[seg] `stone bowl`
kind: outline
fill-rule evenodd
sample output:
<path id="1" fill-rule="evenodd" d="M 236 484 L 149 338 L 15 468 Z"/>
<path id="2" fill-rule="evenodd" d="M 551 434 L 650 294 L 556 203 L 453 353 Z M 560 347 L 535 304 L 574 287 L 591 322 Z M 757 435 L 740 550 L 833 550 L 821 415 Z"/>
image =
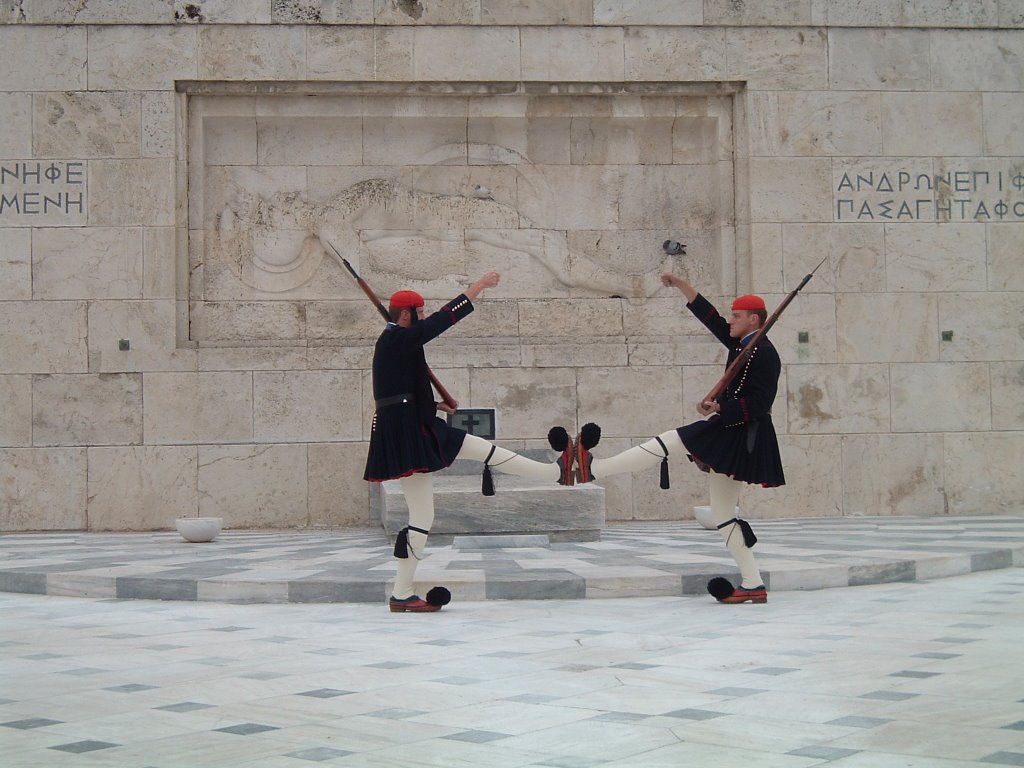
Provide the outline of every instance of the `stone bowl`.
<path id="1" fill-rule="evenodd" d="M 176 520 L 176 528 L 178 532 L 186 541 L 194 543 L 210 542 L 220 533 L 223 521 L 220 517 L 183 517 Z"/>

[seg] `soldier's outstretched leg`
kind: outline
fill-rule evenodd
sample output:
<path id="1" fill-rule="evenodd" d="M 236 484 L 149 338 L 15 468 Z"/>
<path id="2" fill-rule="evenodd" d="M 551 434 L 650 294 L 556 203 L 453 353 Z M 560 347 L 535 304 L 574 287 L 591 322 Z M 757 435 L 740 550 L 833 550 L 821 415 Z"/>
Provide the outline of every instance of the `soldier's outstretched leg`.
<path id="1" fill-rule="evenodd" d="M 614 456 L 602 459 L 594 458 L 590 464 L 593 477 L 597 479 L 623 473 L 633 473 L 643 469 L 653 467 L 661 463 L 667 471 L 667 457 L 680 457 L 685 455 L 686 451 L 677 431 L 673 429 L 637 446 L 626 450 Z M 665 470 L 663 487 L 667 487 L 667 472 Z"/>
<path id="2" fill-rule="evenodd" d="M 495 445 L 477 436 L 467 434 L 457 458 L 474 460 L 485 463 L 485 479 L 489 468 L 502 472 L 541 481 L 569 485 L 573 484 L 572 468 L 573 464 L 572 442 L 563 428 L 554 428 L 549 438 L 551 446 L 562 453 L 555 462 L 539 462 L 520 455 L 512 451 Z M 554 438 L 553 434 L 560 429 L 559 438 Z M 564 442 L 560 438 L 564 434 Z"/>

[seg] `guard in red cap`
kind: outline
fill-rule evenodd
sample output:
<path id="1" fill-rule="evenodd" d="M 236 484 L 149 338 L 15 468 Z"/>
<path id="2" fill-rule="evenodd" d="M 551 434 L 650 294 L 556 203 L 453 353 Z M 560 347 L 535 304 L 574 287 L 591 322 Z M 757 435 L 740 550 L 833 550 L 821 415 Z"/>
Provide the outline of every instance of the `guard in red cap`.
<path id="1" fill-rule="evenodd" d="M 711 520 L 701 524 L 720 531 L 741 572 L 742 580 L 738 587 L 721 578 L 712 579 L 707 588 L 722 603 L 767 602 L 767 593 L 751 549 L 757 540 L 748 523 L 736 516 L 736 507 L 743 482 L 772 488 L 785 483 L 778 442 L 770 414 L 782 368 L 779 356 L 771 342 L 762 335 L 742 371 L 716 400 L 699 402 L 696 409 L 705 418 L 670 431 L 608 459 L 595 459 L 587 455 L 576 464 L 588 466 L 593 477 L 599 478 L 624 472 L 634 472 L 661 464 L 663 489 L 668 487 L 668 457 L 685 455 L 701 469 L 710 473 Z M 662 274 L 663 285 L 677 287 L 687 299 L 687 307 L 729 350 L 726 368 L 734 360 L 767 320 L 767 308 L 761 296 L 746 295 L 735 298 L 728 321 L 686 280 L 672 273 Z"/>
<path id="2" fill-rule="evenodd" d="M 409 511 L 409 525 L 400 532 L 395 545 L 396 577 L 389 604 L 391 612 L 435 612 L 451 599 L 447 589 L 436 587 L 427 592 L 425 601 L 415 594 L 414 576 L 434 518 L 432 473 L 451 465 L 455 458 L 477 460 L 500 471 L 554 483 L 571 484 L 572 444 L 558 448 L 563 453 L 555 463 L 533 461 L 452 426 L 437 416 L 437 410 L 454 413 L 454 407 L 435 401 L 423 347 L 473 311 L 473 300 L 485 289 L 499 285 L 500 274 L 490 271 L 437 311 L 425 317 L 423 296 L 408 289 L 392 294 L 388 309 L 391 319 L 376 342 L 372 370 L 375 407 L 364 479 L 372 483 L 399 478 Z"/>
<path id="3" fill-rule="evenodd" d="M 418 293 L 411 290 L 401 290 L 394 293 L 389 300 L 389 308 L 394 309 L 416 309 L 424 307 L 424 298 Z"/>
<path id="4" fill-rule="evenodd" d="M 748 312 L 757 312 L 759 311 L 764 313 L 764 319 L 767 319 L 767 312 L 765 302 L 760 296 L 747 294 L 743 296 L 738 297 L 733 301 L 731 310 L 740 310 Z"/>

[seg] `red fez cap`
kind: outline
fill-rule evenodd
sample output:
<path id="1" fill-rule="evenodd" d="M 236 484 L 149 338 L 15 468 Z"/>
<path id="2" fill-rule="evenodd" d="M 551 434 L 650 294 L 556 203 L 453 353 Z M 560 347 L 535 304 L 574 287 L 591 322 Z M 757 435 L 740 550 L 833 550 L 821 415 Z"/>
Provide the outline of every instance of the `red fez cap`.
<path id="1" fill-rule="evenodd" d="M 732 305 L 732 310 L 745 310 L 749 311 L 756 310 L 766 310 L 766 305 L 764 301 L 760 296 L 754 295 L 744 295 L 735 299 Z"/>
<path id="2" fill-rule="evenodd" d="M 424 299 L 419 293 L 409 290 L 401 290 L 394 293 L 390 298 L 389 303 L 390 307 L 398 309 L 411 308 L 415 308 L 424 306 Z"/>

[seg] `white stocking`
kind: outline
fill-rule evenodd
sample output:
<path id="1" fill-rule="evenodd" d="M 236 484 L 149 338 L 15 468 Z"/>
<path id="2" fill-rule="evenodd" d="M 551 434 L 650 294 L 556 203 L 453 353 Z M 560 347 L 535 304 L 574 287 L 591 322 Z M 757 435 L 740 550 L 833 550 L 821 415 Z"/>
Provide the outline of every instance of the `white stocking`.
<path id="1" fill-rule="evenodd" d="M 712 521 L 716 527 L 736 516 L 735 508 L 738 501 L 742 482 L 722 474 L 710 472 L 710 497 Z M 741 587 L 752 588 L 763 584 L 752 550 L 745 545 L 743 533 L 738 524 L 734 523 L 719 529 L 730 552 L 740 569 L 742 578 Z"/>
<path id="2" fill-rule="evenodd" d="M 560 468 L 557 462 L 544 463 L 529 459 L 506 449 L 496 446 L 478 436 L 467 434 L 457 458 L 486 462 L 493 446 L 494 452 L 488 463 L 491 468 L 498 471 L 541 481 L 556 483 L 560 477 Z"/>
<path id="3" fill-rule="evenodd" d="M 428 473 L 417 473 L 401 479 L 400 481 L 409 512 L 408 525 L 428 532 L 433 522 L 434 514 L 432 475 Z M 409 558 L 396 558 L 397 570 L 392 595 L 397 598 L 404 599 L 414 595 L 414 578 L 419 559 L 423 558 L 427 535 L 410 529 L 407 533 Z"/>
<path id="4" fill-rule="evenodd" d="M 592 473 L 595 479 L 599 480 L 607 476 L 624 473 L 633 473 L 646 468 L 657 466 L 665 458 L 665 452 L 655 438 L 609 458 L 593 460 L 591 466 Z M 658 436 L 672 457 L 684 455 L 685 449 L 677 431 L 673 429 Z"/>

